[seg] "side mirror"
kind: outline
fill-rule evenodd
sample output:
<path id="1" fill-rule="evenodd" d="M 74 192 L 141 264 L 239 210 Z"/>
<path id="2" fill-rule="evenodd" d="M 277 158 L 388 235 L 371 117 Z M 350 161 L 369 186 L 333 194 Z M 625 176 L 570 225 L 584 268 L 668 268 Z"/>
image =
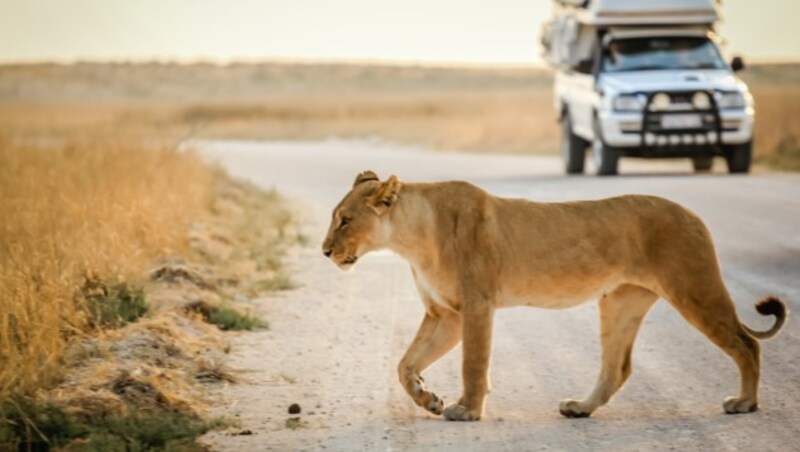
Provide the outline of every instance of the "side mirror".
<path id="1" fill-rule="evenodd" d="M 743 60 L 740 56 L 735 56 L 731 61 L 731 69 L 735 72 L 741 71 L 745 68 L 745 64 Z"/>

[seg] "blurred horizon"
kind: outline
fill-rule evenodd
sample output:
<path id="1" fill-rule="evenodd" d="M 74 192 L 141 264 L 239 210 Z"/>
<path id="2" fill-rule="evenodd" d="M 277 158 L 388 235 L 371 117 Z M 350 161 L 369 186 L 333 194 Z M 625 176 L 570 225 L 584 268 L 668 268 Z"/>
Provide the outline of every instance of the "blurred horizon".
<path id="1" fill-rule="evenodd" d="M 62 66 L 97 65 L 127 65 L 202 66 L 225 67 L 254 65 L 343 66 L 408 67 L 452 69 L 462 69 L 537 70 L 550 71 L 555 70 L 543 61 L 538 61 L 529 63 L 521 62 L 486 62 L 464 61 L 430 61 L 378 59 L 310 58 L 257 58 L 224 60 L 204 59 L 178 59 L 141 57 L 143 58 L 108 58 L 104 59 L 46 60 L 37 59 L 0 61 L 0 66 L 10 67 L 15 66 L 45 66 L 49 65 Z M 774 66 L 787 65 L 800 65 L 800 57 L 770 58 L 755 58 L 744 56 L 746 64 Z"/>
<path id="2" fill-rule="evenodd" d="M 400 3 L 383 0 L 344 0 L 336 2 L 297 0 L 290 3 L 273 0 L 243 0 L 233 4 L 216 0 L 144 0 L 137 2 L 118 0 L 74 0 L 66 3 L 53 0 L 0 0 L 4 13 L 0 18 L 0 64 L 60 63 L 93 62 L 100 63 L 257 64 L 261 63 L 314 64 L 367 64 L 386 65 L 546 67 L 539 55 L 539 28 L 551 13 L 551 1 L 502 0 L 491 4 L 473 1 L 442 0 L 433 3 L 415 0 Z M 726 41 L 725 51 L 730 55 L 738 54 L 753 62 L 776 63 L 800 61 L 800 34 L 788 33 L 800 6 L 790 0 L 769 0 L 762 2 L 725 1 L 722 6 L 723 20 L 717 31 Z"/>

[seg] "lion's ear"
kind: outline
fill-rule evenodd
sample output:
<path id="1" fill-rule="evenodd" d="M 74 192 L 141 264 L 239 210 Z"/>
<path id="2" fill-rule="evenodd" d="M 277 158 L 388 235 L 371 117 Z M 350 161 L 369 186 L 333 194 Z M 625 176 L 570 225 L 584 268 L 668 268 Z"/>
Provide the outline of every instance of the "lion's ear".
<path id="1" fill-rule="evenodd" d="M 370 200 L 372 207 L 378 211 L 392 206 L 397 199 L 401 184 L 395 175 L 391 175 L 386 181 L 382 183 L 376 194 Z"/>
<path id="2" fill-rule="evenodd" d="M 362 172 L 357 175 L 353 184 L 353 187 L 365 182 L 370 181 L 379 181 L 377 174 L 372 171 L 368 170 Z"/>

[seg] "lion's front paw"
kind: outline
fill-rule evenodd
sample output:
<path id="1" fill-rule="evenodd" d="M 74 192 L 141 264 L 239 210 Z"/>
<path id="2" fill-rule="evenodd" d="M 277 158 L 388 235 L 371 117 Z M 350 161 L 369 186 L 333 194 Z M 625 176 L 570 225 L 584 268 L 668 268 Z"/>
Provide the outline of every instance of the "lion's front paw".
<path id="1" fill-rule="evenodd" d="M 723 405 L 724 411 L 728 414 L 736 414 L 747 413 L 755 411 L 758 409 L 758 403 L 749 399 L 743 399 L 732 397 L 727 397 L 724 401 Z"/>
<path id="2" fill-rule="evenodd" d="M 444 399 L 437 396 L 435 393 L 428 391 L 423 395 L 429 399 L 421 405 L 424 408 L 428 411 L 436 415 L 441 415 L 444 410 Z"/>
<path id="3" fill-rule="evenodd" d="M 579 401 L 571 400 L 565 400 L 560 402 L 559 409 L 560 413 L 564 416 L 570 418 L 582 418 L 591 416 L 592 411 L 587 407 Z"/>
<path id="4" fill-rule="evenodd" d="M 424 380 L 420 375 L 414 379 L 412 388 L 412 397 L 417 405 L 436 415 L 441 415 L 444 409 L 444 400 L 431 391 L 428 390 L 425 385 Z"/>
<path id="5" fill-rule="evenodd" d="M 476 421 L 480 419 L 481 413 L 477 410 L 470 410 L 463 406 L 463 405 L 456 403 L 450 405 L 444 409 L 444 416 L 447 420 L 456 421 Z"/>

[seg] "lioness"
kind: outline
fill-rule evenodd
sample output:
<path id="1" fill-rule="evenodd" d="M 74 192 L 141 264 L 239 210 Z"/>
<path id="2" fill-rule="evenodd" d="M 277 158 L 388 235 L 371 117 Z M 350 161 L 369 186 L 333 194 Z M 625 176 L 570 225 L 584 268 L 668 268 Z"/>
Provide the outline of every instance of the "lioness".
<path id="1" fill-rule="evenodd" d="M 777 317 L 769 331 L 755 331 L 740 323 L 722 279 L 709 230 L 695 214 L 675 203 L 658 197 L 631 195 L 595 201 L 546 203 L 496 197 L 466 182 L 402 183 L 393 175 L 383 182 L 370 170 L 357 175 L 352 188 L 334 210 L 322 252 L 344 270 L 350 268 L 364 253 L 388 247 L 410 262 L 414 279 L 427 312 L 416 336 L 398 366 L 399 380 L 417 405 L 451 420 L 475 421 L 482 417 L 488 386 L 488 370 L 494 309 L 523 305 L 550 308 L 568 308 L 598 297 L 601 322 L 602 366 L 596 386 L 586 399 L 562 401 L 559 410 L 566 417 L 586 417 L 608 401 L 631 374 L 631 350 L 642 320 L 659 297 L 666 299 L 680 314 L 732 358 L 740 368 L 740 394 L 723 401 L 725 413 L 746 413 L 757 409 L 760 357 L 759 339 L 771 338 L 780 330 L 788 314 L 784 302 L 770 297 L 755 305 L 759 313 Z M 463 396 L 445 409 L 443 400 L 426 387 L 420 373 L 459 343 L 463 341 Z"/>

